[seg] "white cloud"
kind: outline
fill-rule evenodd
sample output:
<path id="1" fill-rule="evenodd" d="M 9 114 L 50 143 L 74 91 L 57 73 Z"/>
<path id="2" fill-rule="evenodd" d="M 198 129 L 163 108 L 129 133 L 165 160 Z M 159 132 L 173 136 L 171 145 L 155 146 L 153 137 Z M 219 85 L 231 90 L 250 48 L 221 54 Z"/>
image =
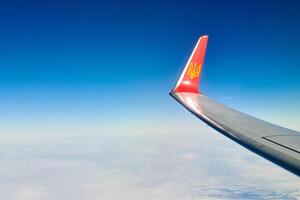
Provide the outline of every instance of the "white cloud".
<path id="1" fill-rule="evenodd" d="M 147 134 L 137 135 L 125 134 L 118 136 L 101 135 L 97 137 L 88 136 L 79 138 L 71 137 L 52 139 L 1 140 L 0 149 L 0 192 L 1 200 L 21 200 L 25 199 L 62 200 L 68 199 L 77 200 L 92 200 L 105 199 L 116 200 L 153 199 L 157 200 L 176 199 L 291 199 L 300 198 L 300 182 L 299 178 L 246 150 L 215 132 L 204 127 L 199 127 L 200 131 L 196 133 L 174 134 Z"/>
<path id="2" fill-rule="evenodd" d="M 25 186 L 20 186 L 13 191 L 11 199 L 20 200 L 38 200 L 42 199 L 47 198 L 47 195 L 43 189 L 38 186 L 30 185 L 23 185 Z"/>
<path id="3" fill-rule="evenodd" d="M 186 152 L 188 153 L 184 153 L 182 156 L 184 159 L 192 161 L 196 159 L 197 159 L 197 154 L 192 152 Z"/>

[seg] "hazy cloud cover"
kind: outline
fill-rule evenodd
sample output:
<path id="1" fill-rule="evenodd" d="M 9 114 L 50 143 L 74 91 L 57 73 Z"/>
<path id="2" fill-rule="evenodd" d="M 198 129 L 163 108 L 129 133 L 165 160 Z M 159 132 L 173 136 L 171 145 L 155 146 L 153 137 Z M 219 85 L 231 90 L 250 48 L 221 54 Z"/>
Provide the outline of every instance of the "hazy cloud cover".
<path id="1" fill-rule="evenodd" d="M 154 199 L 158 200 L 177 199 L 300 199 L 300 182 L 299 178 L 248 151 L 207 127 L 199 125 L 199 131 L 187 133 L 144 134 L 104 134 L 73 137 L 67 136 L 24 139 L 2 139 L 0 147 L 0 195 L 2 200 L 71 199 L 75 200 L 84 199 L 90 200 L 103 199 L 121 200 L 142 199 Z"/>

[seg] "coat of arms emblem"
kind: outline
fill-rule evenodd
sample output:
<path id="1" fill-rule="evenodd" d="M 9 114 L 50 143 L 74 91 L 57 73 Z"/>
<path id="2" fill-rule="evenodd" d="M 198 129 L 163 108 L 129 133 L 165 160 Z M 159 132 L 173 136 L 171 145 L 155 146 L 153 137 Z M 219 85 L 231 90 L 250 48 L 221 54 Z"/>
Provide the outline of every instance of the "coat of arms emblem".
<path id="1" fill-rule="evenodd" d="M 196 63 L 190 63 L 190 65 L 189 65 L 187 73 L 190 78 L 193 79 L 196 77 L 199 77 L 201 69 L 201 65 L 199 63 L 199 65 Z"/>

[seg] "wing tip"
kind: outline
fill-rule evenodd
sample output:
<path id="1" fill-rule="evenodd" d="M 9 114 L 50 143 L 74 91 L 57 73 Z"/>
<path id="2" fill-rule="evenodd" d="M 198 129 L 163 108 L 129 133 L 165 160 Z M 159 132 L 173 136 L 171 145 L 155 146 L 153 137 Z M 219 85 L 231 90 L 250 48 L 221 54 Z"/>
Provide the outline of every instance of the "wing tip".
<path id="1" fill-rule="evenodd" d="M 202 35 L 198 40 L 196 45 L 194 49 L 179 78 L 175 86 L 171 91 L 175 93 L 180 92 L 200 93 L 199 92 L 199 85 L 202 68 L 206 49 L 208 39 L 208 35 Z"/>

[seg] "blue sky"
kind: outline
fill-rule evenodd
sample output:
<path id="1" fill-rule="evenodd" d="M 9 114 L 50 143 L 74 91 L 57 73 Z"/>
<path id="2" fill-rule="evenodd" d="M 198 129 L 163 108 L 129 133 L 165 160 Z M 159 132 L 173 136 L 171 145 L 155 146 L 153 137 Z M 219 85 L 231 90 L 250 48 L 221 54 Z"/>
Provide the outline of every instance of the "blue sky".
<path id="1" fill-rule="evenodd" d="M 0 35 L 0 118 L 4 124 L 16 124 L 39 125 L 42 121 L 52 123 L 66 122 L 79 124 L 83 121 L 109 124 L 123 123 L 135 125 L 135 121 L 144 119 L 145 128 L 154 126 L 147 121 L 155 119 L 169 123 L 173 123 L 186 115 L 167 94 L 177 79 L 199 36 L 205 34 L 210 35 L 201 86 L 202 90 L 208 95 L 226 104 L 262 118 L 296 128 L 300 128 L 296 123 L 300 107 L 298 102 L 300 87 L 299 35 L 300 29 L 299 3 L 288 1 L 261 2 L 217 1 L 95 1 L 11 1 L 0 3 L 1 30 Z"/>

